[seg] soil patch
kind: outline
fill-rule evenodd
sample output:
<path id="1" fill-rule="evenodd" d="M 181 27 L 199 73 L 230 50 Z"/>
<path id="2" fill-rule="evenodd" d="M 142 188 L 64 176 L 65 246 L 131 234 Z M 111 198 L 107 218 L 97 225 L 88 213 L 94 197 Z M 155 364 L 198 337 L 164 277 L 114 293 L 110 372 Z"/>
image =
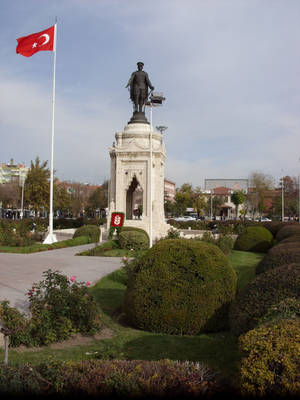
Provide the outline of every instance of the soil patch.
<path id="1" fill-rule="evenodd" d="M 72 336 L 68 339 L 62 342 L 53 343 L 47 346 L 33 347 L 27 347 L 22 345 L 16 348 L 12 348 L 11 350 L 19 352 L 36 352 L 41 351 L 45 349 L 64 349 L 73 347 L 78 346 L 87 345 L 91 343 L 96 340 L 111 339 L 114 335 L 114 331 L 106 327 L 99 332 L 93 336 L 86 336 L 78 334 Z"/>

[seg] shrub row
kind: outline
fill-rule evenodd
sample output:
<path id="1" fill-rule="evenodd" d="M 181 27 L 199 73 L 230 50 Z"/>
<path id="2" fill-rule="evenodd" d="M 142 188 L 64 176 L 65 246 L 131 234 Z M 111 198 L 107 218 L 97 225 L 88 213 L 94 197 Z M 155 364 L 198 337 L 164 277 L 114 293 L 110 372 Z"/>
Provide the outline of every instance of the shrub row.
<path id="1" fill-rule="evenodd" d="M 163 333 L 196 335 L 202 332 L 219 331 L 228 328 L 228 308 L 235 295 L 237 279 L 236 274 L 223 252 L 215 245 L 199 241 L 186 239 L 166 239 L 158 242 L 142 256 L 128 263 L 126 267 L 128 272 L 128 284 L 124 304 L 124 310 L 127 322 L 137 328 Z"/>
<path id="2" fill-rule="evenodd" d="M 293 224 L 289 224 L 284 226 L 278 231 L 276 235 L 276 239 L 278 242 L 291 236 L 298 235 L 296 234 L 300 235 L 300 225 L 299 223 L 295 223 Z"/>
<path id="3" fill-rule="evenodd" d="M 17 367 L 0 367 L 0 391 L 7 394 L 50 395 L 65 395 L 86 397 L 109 398 L 194 398 L 210 397 L 222 390 L 216 379 L 216 374 L 200 363 L 169 361 L 170 360 L 154 361 L 129 361 L 117 360 L 107 361 L 99 360 L 75 362 L 63 362 L 57 360 L 35 366 L 25 365 Z"/>
<path id="4" fill-rule="evenodd" d="M 257 276 L 255 280 L 250 283 L 246 287 L 236 298 L 232 305 L 230 312 L 231 330 L 237 335 L 244 333 L 258 326 L 272 306 L 278 307 L 278 304 L 286 298 L 291 298 L 300 299 L 300 263 L 286 265 L 270 270 Z"/>
<path id="5" fill-rule="evenodd" d="M 256 274 L 260 274 L 265 272 L 279 267 L 283 265 L 294 263 L 300 263 L 300 247 L 298 242 L 282 243 L 280 242 L 279 244 L 270 249 L 264 257 L 258 264 L 256 267 Z"/>
<path id="6" fill-rule="evenodd" d="M 260 225 L 261 223 L 253 221 L 243 220 L 238 220 L 218 221 L 220 220 L 212 221 L 175 221 L 175 219 L 170 219 L 166 222 L 171 225 L 177 228 L 182 229 L 187 229 L 190 227 L 195 230 L 213 230 L 216 226 L 219 233 L 226 234 L 238 234 L 244 231 L 244 229 L 248 226 L 256 225 Z"/>
<path id="7" fill-rule="evenodd" d="M 259 263 L 256 268 L 256 273 L 259 274 L 286 264 L 296 263 L 300 263 L 300 248 L 299 244 L 300 240 L 300 225 L 297 223 L 290 223 L 288 224 L 280 222 L 282 223 L 277 223 L 279 228 L 277 231 L 274 229 L 277 244 L 269 250 L 262 260 Z"/>

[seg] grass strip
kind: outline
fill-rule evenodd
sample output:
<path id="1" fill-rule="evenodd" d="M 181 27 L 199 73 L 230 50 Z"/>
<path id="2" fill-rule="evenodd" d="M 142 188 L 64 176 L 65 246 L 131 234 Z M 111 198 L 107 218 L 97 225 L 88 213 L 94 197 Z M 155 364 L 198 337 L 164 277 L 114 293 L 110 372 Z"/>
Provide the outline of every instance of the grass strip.
<path id="1" fill-rule="evenodd" d="M 46 244 L 38 243 L 33 245 L 27 246 L 19 246 L 21 247 L 13 246 L 0 246 L 0 252 L 5 253 L 13 253 L 26 254 L 44 251 L 51 250 L 59 249 L 69 247 L 82 245 L 86 244 L 91 243 L 91 239 L 86 236 L 82 236 L 74 239 L 69 239 L 61 241 L 51 244 Z"/>

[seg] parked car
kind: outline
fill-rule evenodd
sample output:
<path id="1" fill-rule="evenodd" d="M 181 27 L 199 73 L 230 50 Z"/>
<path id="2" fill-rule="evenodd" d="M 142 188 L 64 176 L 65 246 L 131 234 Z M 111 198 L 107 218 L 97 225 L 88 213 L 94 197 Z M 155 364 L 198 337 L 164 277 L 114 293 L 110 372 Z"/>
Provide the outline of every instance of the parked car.
<path id="1" fill-rule="evenodd" d="M 196 221 L 196 218 L 191 216 L 182 216 L 184 217 L 179 217 L 175 218 L 175 221 Z"/>

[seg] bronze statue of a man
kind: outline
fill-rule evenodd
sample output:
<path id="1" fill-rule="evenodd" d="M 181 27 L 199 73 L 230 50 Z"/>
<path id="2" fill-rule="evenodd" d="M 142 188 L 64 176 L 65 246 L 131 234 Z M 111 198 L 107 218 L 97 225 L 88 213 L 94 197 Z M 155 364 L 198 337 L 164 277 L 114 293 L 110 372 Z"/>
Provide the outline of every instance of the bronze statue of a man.
<path id="1" fill-rule="evenodd" d="M 130 97 L 134 105 L 134 112 L 143 112 L 143 107 L 148 97 L 148 88 L 155 90 L 151 83 L 149 79 L 148 74 L 143 70 L 144 62 L 137 62 L 138 70 L 132 73 L 127 85 L 126 88 L 130 86 Z"/>

